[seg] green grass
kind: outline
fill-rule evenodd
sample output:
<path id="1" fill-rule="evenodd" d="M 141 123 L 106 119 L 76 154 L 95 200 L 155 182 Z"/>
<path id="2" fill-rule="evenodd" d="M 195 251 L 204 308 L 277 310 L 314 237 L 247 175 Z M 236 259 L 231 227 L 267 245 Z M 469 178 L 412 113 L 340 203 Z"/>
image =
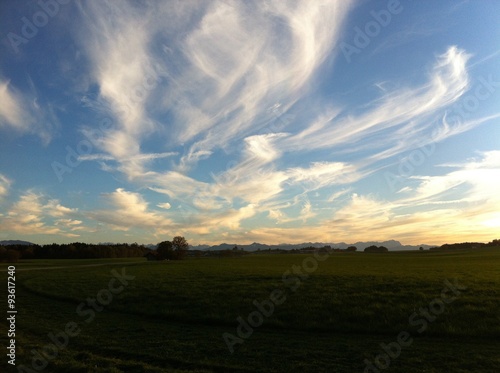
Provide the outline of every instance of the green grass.
<path id="1" fill-rule="evenodd" d="M 500 364 L 500 250 L 483 250 L 471 252 L 441 253 L 421 252 L 380 254 L 346 253 L 333 254 L 305 279 L 295 291 L 282 281 L 283 273 L 301 265 L 308 255 L 250 255 L 238 258 L 209 258 L 164 262 L 147 262 L 137 258 L 96 260 L 54 260 L 21 262 L 17 264 L 17 358 L 19 364 L 30 365 L 31 349 L 40 349 L 50 341 L 46 334 L 64 329 L 67 322 L 76 321 L 82 330 L 46 367 L 47 372 L 344 372 L 364 371 L 364 359 L 373 360 L 381 351 L 380 343 L 392 343 L 401 331 L 408 331 L 414 339 L 410 347 L 403 347 L 400 357 L 391 360 L 390 368 L 379 371 L 408 372 L 495 372 Z M 280 289 L 286 296 L 286 302 L 275 306 L 273 314 L 230 354 L 222 337 L 223 333 L 236 333 L 238 315 L 246 319 L 256 308 L 252 302 L 268 300 L 273 289 Z M 89 297 L 95 298 L 101 289 L 107 288 L 113 268 L 120 272 L 122 268 L 136 278 L 87 324 L 75 309 Z M 467 286 L 453 303 L 445 305 L 444 311 L 421 333 L 408 321 L 411 315 L 440 296 L 446 278 Z M 2 346 L 7 344 L 5 321 L 0 326 Z M 45 266 L 69 268 L 21 271 Z M 4 285 L 0 293 L 6 300 L 6 290 Z M 17 371 L 8 366 L 2 372 Z M 2 272 L 5 283 L 7 274 Z"/>

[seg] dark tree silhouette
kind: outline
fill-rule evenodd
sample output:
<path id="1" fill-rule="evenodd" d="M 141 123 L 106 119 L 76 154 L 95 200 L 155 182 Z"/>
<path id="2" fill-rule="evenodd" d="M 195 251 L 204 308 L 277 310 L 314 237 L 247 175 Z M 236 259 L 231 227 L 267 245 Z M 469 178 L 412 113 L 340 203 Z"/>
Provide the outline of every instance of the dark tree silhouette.
<path id="1" fill-rule="evenodd" d="M 169 241 L 161 241 L 157 246 L 157 255 L 159 260 L 172 259 L 174 258 L 173 244 Z"/>
<path id="2" fill-rule="evenodd" d="M 173 239 L 172 243 L 174 250 L 188 250 L 189 246 L 185 238 L 181 236 L 177 236 Z"/>
<path id="3" fill-rule="evenodd" d="M 364 252 L 371 253 L 381 253 L 388 252 L 388 250 L 386 247 L 382 246 L 378 247 L 374 245 L 373 245 L 364 249 Z"/>
<path id="4" fill-rule="evenodd" d="M 157 251 L 158 259 L 162 260 L 166 259 L 171 260 L 178 260 L 183 259 L 186 257 L 189 246 L 185 238 L 181 236 L 177 236 L 171 241 L 164 241 L 159 243 L 157 247 Z"/>

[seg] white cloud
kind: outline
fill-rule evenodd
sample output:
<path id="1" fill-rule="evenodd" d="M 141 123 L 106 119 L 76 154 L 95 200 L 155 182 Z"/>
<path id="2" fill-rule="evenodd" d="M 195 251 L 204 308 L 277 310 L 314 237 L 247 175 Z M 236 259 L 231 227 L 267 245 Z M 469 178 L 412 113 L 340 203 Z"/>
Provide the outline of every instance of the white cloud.
<path id="1" fill-rule="evenodd" d="M 284 140 L 282 145 L 290 149 L 325 148 L 332 148 L 336 147 L 341 151 L 351 153 L 362 151 L 369 151 L 373 154 L 371 162 L 393 156 L 403 151 L 407 151 L 424 144 L 415 142 L 416 137 L 425 140 L 429 143 L 437 140 L 433 133 L 436 113 L 445 113 L 446 108 L 461 97 L 469 87 L 469 79 L 465 65 L 470 57 L 465 51 L 455 47 L 450 47 L 445 53 L 437 58 L 427 82 L 419 86 L 388 91 L 369 106 L 374 108 L 360 115 L 355 116 L 351 115 L 338 116 L 338 110 L 327 116 L 322 115 L 322 120 L 314 121 L 302 131 Z M 440 136 L 439 140 L 466 130 L 457 128 L 445 136 Z M 376 143 L 369 141 L 370 137 L 374 139 L 378 135 Z"/>
<path id="2" fill-rule="evenodd" d="M 81 231 L 87 231 L 86 227 L 81 224 L 84 223 L 80 220 L 70 219 L 59 219 L 55 221 L 55 226 L 61 226 L 68 230 L 72 232 Z"/>
<path id="3" fill-rule="evenodd" d="M 126 158 L 122 158 L 122 161 L 145 161 L 171 157 L 179 154 L 176 152 L 164 152 L 162 153 L 151 153 L 141 154 L 131 157 Z M 85 155 L 80 155 L 78 158 L 79 161 L 106 161 L 117 160 L 113 156 L 105 154 L 89 154 Z"/>
<path id="4" fill-rule="evenodd" d="M 299 218 L 300 217 L 304 223 L 309 219 L 315 217 L 316 215 L 312 210 L 312 206 L 310 202 L 311 201 L 306 200 L 300 212 Z"/>
<path id="5" fill-rule="evenodd" d="M 23 132 L 27 131 L 32 120 L 27 112 L 22 107 L 26 105 L 23 101 L 22 96 L 11 87 L 8 81 L 0 80 L 0 102 L 3 102 L 0 106 L 0 126 L 10 126 L 18 131 Z"/>
<path id="6" fill-rule="evenodd" d="M 18 201 L 8 208 L 7 214 L 0 217 L 0 230 L 8 232 L 14 232 L 20 234 L 31 235 L 36 234 L 53 235 L 57 235 L 69 237 L 78 237 L 73 233 L 70 232 L 74 229 L 68 229 L 68 224 L 61 224 L 61 222 L 68 221 L 72 219 L 57 219 L 55 222 L 52 218 L 57 217 L 61 218 L 77 214 L 77 210 L 66 207 L 62 205 L 56 200 L 50 200 L 45 202 L 46 198 L 42 195 L 29 191 L 21 195 Z"/>
<path id="7" fill-rule="evenodd" d="M 448 192 L 453 192 L 453 188 L 462 185 L 468 187 L 467 192 L 463 195 L 462 200 L 469 202 L 489 201 L 500 208 L 500 198 L 497 192 L 497 187 L 494 181 L 500 179 L 500 151 L 488 151 L 481 154 L 482 158 L 479 160 L 471 160 L 465 163 L 457 164 L 443 165 L 449 167 L 457 168 L 459 169 L 443 175 L 422 177 L 415 176 L 414 178 L 421 181 L 414 196 L 404 201 L 408 204 L 437 199 L 441 195 Z"/>
<path id="8" fill-rule="evenodd" d="M 468 88 L 468 78 L 465 66 L 469 56 L 462 50 L 452 47 L 437 60 L 427 83 L 418 87 L 386 92 L 372 110 L 357 116 L 341 116 L 342 111 L 332 110 L 319 117 L 299 133 L 271 133 L 244 137 L 240 160 L 235 160 L 231 167 L 213 176 L 213 183 L 200 183 L 183 175 L 170 173 L 154 175 L 150 180 L 168 192 L 169 197 L 179 198 L 193 207 L 193 216 L 200 209 L 218 214 L 224 209 L 230 209 L 238 199 L 254 205 L 257 212 L 265 212 L 270 218 L 283 223 L 300 219 L 287 217 L 282 209 L 274 207 L 272 203 L 288 198 L 292 205 L 298 205 L 297 200 L 290 196 L 291 186 L 299 186 L 303 194 L 336 185 L 349 185 L 376 171 L 368 165 L 378 160 L 390 157 L 414 147 L 415 134 L 430 130 L 430 117 L 458 99 Z M 277 168 L 277 161 L 288 156 L 287 152 L 305 152 L 323 147 L 337 149 L 337 153 L 370 150 L 373 157 L 353 163 L 324 161 L 311 163 L 306 167 L 294 167 L 282 170 Z M 359 141 L 387 130 L 382 141 L 373 151 L 370 141 Z M 315 213 L 312 205 L 307 205 L 307 217 L 312 217 Z M 209 75 L 220 78 L 218 73 L 211 70 Z M 457 133 L 456 131 L 440 137 L 440 140 Z M 171 187 L 181 183 L 188 188 Z M 190 150 L 197 149 L 198 141 Z M 173 182 L 173 175 L 179 183 Z M 202 155 L 204 150 L 198 150 Z"/>
<path id="9" fill-rule="evenodd" d="M 352 193 L 346 203 L 337 204 L 330 218 L 316 220 L 317 213 L 310 202 L 302 197 L 296 197 L 292 204 L 275 208 L 268 207 L 267 217 L 280 225 L 275 227 L 267 227 L 261 224 L 251 229 L 242 225 L 232 230 L 231 237 L 238 242 L 262 242 L 271 243 L 320 241 L 325 242 L 385 240 L 389 237 L 410 244 L 440 244 L 449 242 L 451 236 L 457 242 L 468 240 L 472 237 L 480 241 L 488 241 L 495 238 L 500 224 L 500 198 L 494 180 L 500 180 L 500 151 L 488 151 L 480 154 L 478 158 L 461 163 L 445 165 L 456 169 L 438 176 L 417 176 L 418 185 L 414 188 L 406 188 L 391 201 L 381 199 L 373 195 L 364 195 Z M 294 218 L 289 217 L 281 210 L 294 205 L 300 206 L 300 214 L 294 214 Z M 346 195 L 345 190 L 333 194 L 334 201 L 341 196 Z M 461 185 L 457 190 L 452 188 L 456 185 Z"/>
<path id="10" fill-rule="evenodd" d="M 99 85 L 100 98 L 102 107 L 107 108 L 117 120 L 117 126 L 104 133 L 104 137 L 98 145 L 115 159 L 120 160 L 138 159 L 141 157 L 140 146 L 141 140 L 154 131 L 155 125 L 145 112 L 145 104 L 159 79 L 158 72 L 155 68 L 155 59 L 148 54 L 148 45 L 155 33 L 155 26 L 149 23 L 152 13 L 151 9 L 140 10 L 132 4 L 122 3 L 118 6 L 114 2 L 102 1 L 103 2 L 81 4 L 81 11 L 83 22 L 81 26 L 85 31 L 82 35 L 81 41 L 87 51 L 91 66 L 92 79 Z M 126 166 L 123 170 L 131 170 Z M 150 159 L 145 155 L 144 160 Z M 113 18 L 113 22 L 108 21 Z"/>
<path id="11" fill-rule="evenodd" d="M 12 181 L 10 180 L 5 176 L 1 174 L 0 175 L 0 201 L 6 196 L 8 195 Z"/>
<path id="12" fill-rule="evenodd" d="M 360 240 L 369 239 L 385 239 L 389 237 L 412 243 L 446 243 L 451 236 L 457 241 L 470 239 L 473 235 L 476 239 L 491 240 L 496 235 L 494 229 L 499 221 L 500 200 L 494 180 L 500 180 L 500 151 L 490 151 L 481 154 L 481 158 L 472 160 L 461 164 L 448 165 L 457 169 L 438 176 L 425 176 L 414 177 L 420 183 L 414 190 L 406 189 L 401 197 L 390 201 L 380 200 L 372 196 L 352 195 L 350 202 L 336 212 L 331 220 L 325 222 L 320 226 L 324 231 L 323 236 L 336 237 L 337 240 L 348 240 L 350 236 Z M 308 227 L 298 228 L 305 231 Z M 462 187 L 454 189 L 455 185 Z"/>
<path id="13" fill-rule="evenodd" d="M 214 148 L 226 146 L 264 125 L 274 115 L 268 112 L 266 103 L 280 101 L 284 109 L 289 108 L 300 96 L 320 65 L 338 42 L 339 33 L 352 1 L 337 3 L 324 1 L 313 6 L 303 3 L 280 3 L 268 4 L 212 1 L 201 8 L 195 3 L 187 2 L 175 4 L 148 3 L 140 9 L 131 3 L 102 2 L 82 4 L 82 42 L 89 56 L 93 78 L 100 88 L 100 99 L 118 121 L 118 125 L 106 134 L 99 147 L 119 161 L 136 157 L 140 154 L 141 142 L 154 132 L 167 133 L 169 144 L 192 142 L 186 155 L 182 158 L 180 170 L 184 170 L 204 157 L 211 155 Z M 174 124 L 158 123 L 151 115 L 170 111 Z M 131 168 L 126 165 L 120 169 L 135 178 L 143 171 L 140 163 Z M 152 51 L 149 47 L 153 41 L 165 43 L 163 52 Z M 163 102 L 163 109 L 150 105 Z M 141 97 L 137 97 L 136 91 L 141 91 Z M 159 129 L 167 124 L 168 130 Z"/>
<path id="14" fill-rule="evenodd" d="M 41 103 L 33 83 L 29 78 L 28 81 L 31 86 L 31 92 L 22 92 L 14 87 L 10 81 L 4 80 L 0 75 L 0 102 L 3 102 L 0 106 L 0 129 L 5 128 L 13 130 L 19 134 L 33 134 L 39 137 L 45 146 L 51 141 L 54 131 L 54 127 L 58 122 L 52 104 Z"/>
<path id="15" fill-rule="evenodd" d="M 230 6 L 216 2 L 204 16 L 198 27 L 188 37 L 184 50 L 193 67 L 187 70 L 181 85 L 187 94 L 186 102 L 188 117 L 180 116 L 181 122 L 195 124 L 184 128 L 180 135 L 181 142 L 202 134 L 204 138 L 193 145 L 193 149 L 210 149 L 220 146 L 224 147 L 232 141 L 265 126 L 274 115 L 266 111 L 269 104 L 279 102 L 285 112 L 304 92 L 305 84 L 312 79 L 318 67 L 338 42 L 340 29 L 352 2 L 341 3 L 323 2 L 312 5 L 299 2 L 293 5 L 277 2 L 268 4 L 234 3 Z M 199 84 L 204 85 L 209 92 L 199 92 Z M 324 22 L 328 22 L 329 27 L 323 27 Z M 192 105 L 200 110 L 190 110 Z"/>
<path id="16" fill-rule="evenodd" d="M 309 191 L 332 185 L 347 184 L 357 181 L 361 177 L 354 166 L 340 162 L 314 162 L 307 168 L 295 168 L 289 169 L 287 173 L 289 176 L 292 182 L 306 184 Z"/>
<path id="17" fill-rule="evenodd" d="M 43 207 L 47 212 L 47 214 L 53 217 L 63 217 L 69 215 L 78 213 L 78 209 L 72 209 L 61 205 L 59 201 L 54 199 L 51 199 Z"/>
<path id="18" fill-rule="evenodd" d="M 127 231 L 133 228 L 143 229 L 153 231 L 171 228 L 175 226 L 171 219 L 164 215 L 149 210 L 148 204 L 139 193 L 130 192 L 118 187 L 115 192 L 103 195 L 104 200 L 109 204 L 109 208 L 88 212 L 86 215 L 90 218 L 108 224 L 114 230 L 120 230 Z"/>
<path id="19" fill-rule="evenodd" d="M 404 187 L 397 191 L 396 193 L 406 193 L 412 191 L 412 188 L 411 188 L 407 186 L 405 187 Z"/>
<path id="20" fill-rule="evenodd" d="M 334 193 L 327 199 L 328 202 L 332 202 L 337 200 L 341 197 L 345 195 L 351 191 L 351 189 L 345 189 Z"/>
<path id="21" fill-rule="evenodd" d="M 289 226 L 303 222 L 313 225 L 292 233 L 331 237 L 370 233 L 381 236 L 388 232 L 383 226 L 416 226 L 432 213 L 419 212 L 414 221 L 401 211 L 413 203 L 417 206 L 434 205 L 436 216 L 447 217 L 454 214 L 451 199 L 439 207 L 444 193 L 456 186 L 485 190 L 486 186 L 478 182 L 494 171 L 474 171 L 475 185 L 471 179 L 472 171 L 455 171 L 440 178 L 426 175 L 414 176 L 415 188 L 401 188 L 393 205 L 369 195 L 353 194 L 354 184 L 375 171 L 373 164 L 427 143 L 441 141 L 499 116 L 451 122 L 447 109 L 461 98 L 470 86 L 467 63 L 471 55 L 453 45 L 430 63 L 424 81 L 401 88 L 400 82 L 383 81 L 379 97 L 363 106 L 351 109 L 322 103 L 313 104 L 307 116 L 299 112 L 308 104 L 311 91 L 327 58 L 337 51 L 343 25 L 354 1 L 280 2 L 267 3 L 210 1 L 201 5 L 195 2 L 158 3 L 149 1 L 139 8 L 132 2 L 99 1 L 79 4 L 83 20 L 78 30 L 90 67 L 91 80 L 99 87 L 95 105 L 114 118 L 114 125 L 95 144 L 100 154 L 81 155 L 80 160 L 100 162 L 103 170 L 122 173 L 135 184 L 168 196 L 169 203 L 158 203 L 152 210 L 142 195 L 121 188 L 102 197 L 110 206 L 85 214 L 89 218 L 102 222 L 117 230 L 142 229 L 157 234 L 179 228 L 201 235 L 232 229 L 235 235 L 246 233 L 268 238 L 284 229 L 248 229 L 261 217 Z M 320 222 L 326 217 L 310 195 L 315 193 L 323 193 L 328 224 Z M 52 203 L 51 216 L 72 214 Z M 275 125 L 277 117 L 283 118 L 293 112 L 293 121 Z M 15 104 L 15 91 L 11 90 L 7 97 Z M 217 172 L 209 173 L 213 163 L 218 163 Z M 479 194 L 466 194 L 468 202 Z M 81 131 L 86 134 L 93 129 L 85 127 Z M 181 207 L 172 211 L 171 204 Z M 169 211 L 155 211 L 155 207 Z"/>
<path id="22" fill-rule="evenodd" d="M 171 204 L 167 202 L 165 203 L 161 203 L 157 204 L 157 207 L 159 207 L 163 209 L 167 209 L 167 210 L 171 208 Z"/>

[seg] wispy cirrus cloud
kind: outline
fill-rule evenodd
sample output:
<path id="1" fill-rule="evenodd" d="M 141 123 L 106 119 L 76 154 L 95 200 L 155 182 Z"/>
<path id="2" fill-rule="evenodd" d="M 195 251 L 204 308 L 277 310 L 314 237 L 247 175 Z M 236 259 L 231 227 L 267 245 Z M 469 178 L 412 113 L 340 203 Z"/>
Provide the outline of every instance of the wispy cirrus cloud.
<path id="1" fill-rule="evenodd" d="M 8 195 L 12 182 L 12 181 L 5 176 L 1 174 L 0 175 L 0 200 L 1 202 L 3 198 Z"/>
<path id="2" fill-rule="evenodd" d="M 293 105 L 301 96 L 320 65 L 335 47 L 345 18 L 353 2 L 332 3 L 322 2 L 313 7 L 304 3 L 278 2 L 266 4 L 256 4 L 233 2 L 230 7 L 225 3 L 215 2 L 198 25 L 186 39 L 184 50 L 190 65 L 181 81 L 187 108 L 182 112 L 193 113 L 197 116 L 180 117 L 180 122 L 196 123 L 181 130 L 179 137 L 182 142 L 201 136 L 191 147 L 190 154 L 200 150 L 209 150 L 215 147 L 224 147 L 235 139 L 240 139 L 265 126 L 272 116 L 267 109 L 278 102 L 285 110 Z M 198 88 L 201 81 L 208 90 L 200 92 Z M 191 106 L 201 109 L 201 113 L 189 110 Z M 330 27 L 322 27 L 327 23 Z"/>
<path id="3" fill-rule="evenodd" d="M 155 130 L 155 122 L 146 113 L 146 102 L 158 79 L 158 73 L 154 68 L 155 58 L 149 55 L 148 45 L 156 32 L 154 24 L 148 24 L 154 9 L 140 9 L 127 2 L 119 6 L 109 0 L 97 3 L 80 3 L 81 24 L 79 30 L 84 37 L 79 40 L 85 49 L 87 58 L 90 63 L 90 79 L 100 87 L 97 105 L 116 119 L 114 127 L 108 130 L 97 144 L 106 154 L 99 156 L 100 160 L 116 160 L 122 163 L 120 170 L 133 178 L 145 171 L 143 163 L 151 158 L 141 154 L 141 142 Z M 86 160 L 97 160 L 97 156 L 90 155 Z"/>
<path id="4" fill-rule="evenodd" d="M 22 91 L 14 86 L 11 81 L 5 79 L 0 75 L 0 104 L 0 129 L 3 127 L 11 130 L 18 135 L 29 134 L 38 136 L 44 145 L 48 145 L 52 139 L 58 122 L 53 105 L 40 99 L 39 95 L 32 81 L 28 77 L 28 82 L 31 88 L 31 91 Z"/>
<path id="5" fill-rule="evenodd" d="M 384 240 L 389 236 L 407 243 L 444 242 L 450 234 L 459 239 L 473 235 L 485 240 L 494 238 L 485 229 L 500 227 L 500 200 L 493 181 L 500 178 L 500 151 L 483 152 L 466 162 L 441 165 L 452 170 L 441 175 L 413 177 L 417 184 L 409 193 L 399 193 L 397 199 L 385 200 L 370 194 L 353 193 L 348 189 L 343 189 L 333 194 L 328 200 L 337 201 L 342 197 L 343 202 L 330 212 L 330 217 L 317 220 L 319 212 L 305 192 L 282 204 L 272 202 L 250 203 L 238 208 L 198 209 L 179 222 L 178 216 L 183 213 L 169 203 L 161 203 L 157 206 L 167 211 L 162 212 L 151 209 L 143 194 L 120 189 L 102 196 L 107 206 L 99 210 L 81 211 L 63 205 L 58 201 L 30 191 L 23 194 L 0 219 L 3 230 L 24 234 L 58 235 L 72 238 L 90 231 L 89 227 L 93 222 L 104 223 L 112 230 L 125 231 L 139 230 L 152 233 L 157 238 L 177 231 L 208 243 L 218 243 L 221 238 L 228 237 L 234 242 L 260 241 L 270 243 L 282 243 L 285 237 L 287 242 L 306 241 L 342 241 L 351 242 L 353 237 L 360 240 Z M 277 222 L 278 226 L 274 227 L 270 224 L 249 226 L 245 223 L 257 217 Z M 296 206 L 301 213 L 288 216 L 286 210 Z"/>
<path id="6" fill-rule="evenodd" d="M 9 82 L 4 80 L 0 80 L 0 101 L 3 103 L 0 107 L 0 125 L 5 126 L 10 126 L 16 130 L 22 132 L 24 132 L 28 130 L 32 119 L 28 113 L 23 110 L 24 101 L 21 95 L 14 88 L 10 86 Z"/>
<path id="7" fill-rule="evenodd" d="M 333 110 L 327 115 L 322 115 L 303 130 L 295 134 L 289 133 L 274 133 L 249 136 L 243 139 L 244 149 L 240 160 L 232 167 L 214 177 L 214 184 L 199 186 L 198 191 L 202 190 L 206 202 L 220 196 L 230 207 L 234 199 L 238 198 L 253 204 L 261 204 L 280 197 L 285 185 L 299 185 L 307 192 L 336 185 L 349 184 L 357 181 L 377 170 L 370 167 L 370 163 L 385 159 L 432 141 L 439 141 L 468 129 L 475 124 L 465 123 L 458 124 L 453 130 L 441 130 L 437 132 L 431 125 L 436 124 L 429 120 L 438 113 L 445 113 L 447 107 L 461 97 L 468 88 L 469 81 L 466 69 L 466 63 L 469 57 L 463 50 L 452 47 L 444 54 L 439 56 L 429 76 L 428 82 L 417 87 L 387 92 L 378 100 L 370 106 L 374 108 L 356 117 L 349 115 L 340 116 L 341 111 Z M 337 162 L 313 162 L 307 167 L 299 167 L 284 169 L 277 169 L 277 161 L 292 151 L 305 153 L 323 148 L 332 148 L 334 152 L 371 151 L 371 158 L 357 160 L 353 163 Z M 383 133 L 375 144 L 366 139 Z M 169 194 L 173 197 L 182 197 L 182 190 L 181 195 Z M 421 138 L 421 142 L 415 142 L 416 137 Z M 215 208 L 221 204 L 211 204 Z"/>
<path id="8" fill-rule="evenodd" d="M 436 121 L 434 117 L 439 114 L 444 115 L 448 106 L 456 101 L 465 93 L 469 86 L 469 79 L 466 67 L 466 63 L 470 57 L 465 51 L 453 46 L 438 58 L 433 67 L 426 83 L 417 86 L 387 91 L 379 98 L 367 106 L 374 107 L 359 115 L 355 116 L 347 112 L 344 116 L 336 115 L 329 118 L 323 116 L 323 120 L 314 122 L 302 131 L 284 140 L 283 146 L 291 149 L 322 148 L 336 148 L 341 152 L 351 153 L 369 150 L 373 153 L 375 159 L 384 159 L 395 155 L 403 151 L 407 151 L 422 144 L 415 144 L 415 136 L 424 139 L 428 136 L 428 142 L 435 141 L 431 136 Z M 369 141 L 370 138 L 376 139 L 376 142 Z M 454 133 L 446 133 L 450 136 Z"/>
<path id="9" fill-rule="evenodd" d="M 457 241 L 466 240 L 472 236 L 485 241 L 495 238 L 490 228 L 500 228 L 500 199 L 492 181 L 500 179 L 500 151 L 490 151 L 482 153 L 478 158 L 461 163 L 445 165 L 455 170 L 436 176 L 414 176 L 418 183 L 414 192 L 409 197 L 402 193 L 396 199 L 384 200 L 371 195 L 351 194 L 347 202 L 333 213 L 332 217 L 318 224 L 289 228 L 259 228 L 252 230 L 252 237 L 279 244 L 284 236 L 291 240 L 295 237 L 304 240 L 309 237 L 322 237 L 322 241 L 341 241 L 352 242 L 352 237 L 362 240 L 383 240 L 389 237 L 413 244 L 426 243 L 445 243 L 452 235 Z"/>
<path id="10" fill-rule="evenodd" d="M 179 154 L 176 152 L 164 152 L 162 153 L 151 153 L 141 154 L 131 157 L 120 159 L 123 161 L 144 161 L 165 158 L 174 156 Z M 105 154 L 83 154 L 78 157 L 78 161 L 116 161 L 117 159 L 111 155 Z"/>
<path id="11" fill-rule="evenodd" d="M 122 3 L 120 8 L 110 1 L 82 5 L 81 9 L 84 19 L 81 26 L 86 36 L 82 41 L 92 66 L 91 71 L 94 80 L 99 86 L 99 97 L 118 120 L 118 124 L 103 140 L 101 148 L 118 160 L 134 157 L 140 154 L 140 142 L 156 131 L 162 133 L 159 127 L 168 128 L 167 143 L 191 143 L 179 163 L 182 169 L 212 154 L 213 149 L 231 145 L 235 139 L 242 139 L 258 128 L 266 125 L 272 115 L 266 109 L 278 101 L 286 108 L 295 103 L 320 65 L 335 46 L 341 27 L 352 2 L 333 3 L 325 1 L 313 7 L 298 2 L 265 4 L 237 2 L 231 3 L 219 1 L 208 2 L 201 7 L 197 3 L 185 2 L 174 5 L 149 3 L 139 10 L 130 3 Z M 163 51 L 153 50 L 149 47 L 153 40 L 163 42 Z M 173 123 L 161 123 L 154 114 L 165 115 L 167 112 Z M 173 31 L 185 33 L 183 38 L 172 39 Z M 179 15 L 187 21 L 180 26 Z M 152 102 L 161 103 L 161 107 L 151 106 Z M 142 97 L 135 94 L 140 89 Z M 330 27 L 322 26 L 327 21 Z M 125 164 L 122 170 L 128 172 Z"/>
<path id="12" fill-rule="evenodd" d="M 357 220 L 370 222 L 381 232 L 388 232 L 381 226 L 406 219 L 399 211 L 411 203 L 418 205 L 440 200 L 434 193 L 440 184 L 447 188 L 468 184 L 450 176 L 440 180 L 425 176 L 412 179 L 414 186 L 401 189 L 390 206 L 373 196 L 355 192 L 355 184 L 378 171 L 402 153 L 432 142 L 439 142 L 497 118 L 498 114 L 450 123 L 449 108 L 471 88 L 468 64 L 471 55 L 458 46 L 443 47 L 440 55 L 430 56 L 419 83 L 391 82 L 384 78 L 380 96 L 356 107 L 339 104 L 336 99 L 318 101 L 314 91 L 327 60 L 334 61 L 343 26 L 355 1 L 320 1 L 313 4 L 291 1 L 265 3 L 220 1 L 163 3 L 147 2 L 138 8 L 133 2 L 103 2 L 79 3 L 80 16 L 77 31 L 88 68 L 92 89 L 85 93 L 85 102 L 113 119 L 113 126 L 94 143 L 99 153 L 79 156 L 79 160 L 100 162 L 102 170 L 123 173 L 133 184 L 102 195 L 109 207 L 87 212 L 86 217 L 109 225 L 113 229 L 127 231 L 137 228 L 152 232 L 180 229 L 199 235 L 249 232 L 266 237 L 300 223 L 317 224 L 310 232 L 340 235 Z M 137 186 L 162 194 L 162 202 L 149 203 L 144 194 L 126 191 Z M 276 118 L 291 113 L 293 119 L 275 128 Z M 280 226 L 267 229 L 256 227 L 259 220 Z M 370 227 L 358 222 L 360 235 Z M 91 125 L 79 129 L 84 134 L 92 130 Z M 410 218 L 404 225 L 414 224 Z"/>

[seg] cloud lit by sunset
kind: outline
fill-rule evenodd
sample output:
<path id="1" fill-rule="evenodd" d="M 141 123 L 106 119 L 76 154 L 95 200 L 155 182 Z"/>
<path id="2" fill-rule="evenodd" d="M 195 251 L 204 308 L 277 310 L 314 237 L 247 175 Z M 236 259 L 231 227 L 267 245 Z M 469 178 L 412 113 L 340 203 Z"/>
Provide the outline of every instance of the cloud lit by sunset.
<path id="1" fill-rule="evenodd" d="M 494 2 L 434 2 L 286 1 L 254 2 L 212 1 L 117 2 L 113 1 L 72 2 L 61 4 L 44 25 L 34 15 L 41 10 L 36 2 L 20 5 L 14 1 L 1 5 L 0 114 L 0 239 L 23 239 L 40 243 L 63 242 L 160 242 L 164 237 L 185 236 L 191 244 L 246 243 L 351 242 L 396 239 L 406 244 L 487 241 L 497 238 L 500 227 L 500 89 L 498 4 Z"/>

